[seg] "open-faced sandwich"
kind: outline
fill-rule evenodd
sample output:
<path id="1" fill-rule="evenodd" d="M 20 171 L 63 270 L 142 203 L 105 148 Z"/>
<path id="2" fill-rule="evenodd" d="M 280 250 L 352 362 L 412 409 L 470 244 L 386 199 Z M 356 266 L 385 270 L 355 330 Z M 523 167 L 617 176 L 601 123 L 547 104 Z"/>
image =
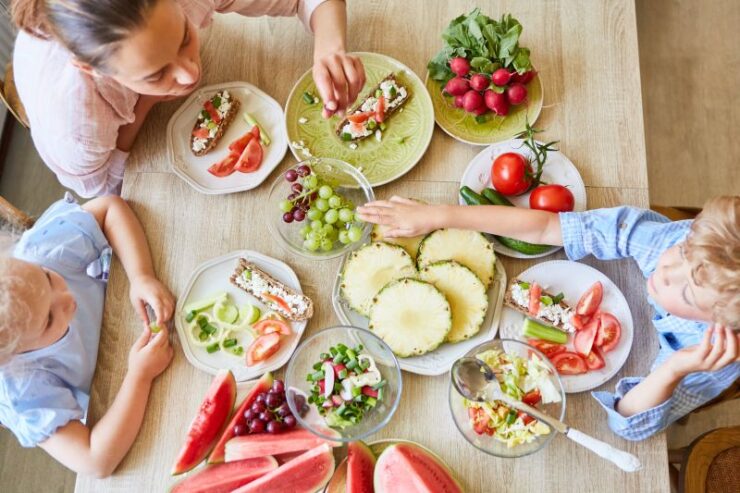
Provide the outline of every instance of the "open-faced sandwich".
<path id="1" fill-rule="evenodd" d="M 240 257 L 236 270 L 230 279 L 232 284 L 254 296 L 271 309 L 289 320 L 297 321 L 309 319 L 313 314 L 313 303 L 311 299 L 289 287 L 258 268 L 255 264 Z"/>
<path id="2" fill-rule="evenodd" d="M 399 83 L 392 72 L 378 84 L 361 102 L 348 112 L 347 116 L 339 122 L 335 132 L 341 139 L 348 142 L 361 140 L 372 135 L 384 125 L 387 118 L 394 112 L 402 107 L 409 97 L 407 89 Z"/>
<path id="3" fill-rule="evenodd" d="M 227 90 L 223 90 L 216 93 L 209 99 L 205 101 L 196 121 L 191 134 L 191 150 L 195 156 L 200 156 L 205 155 L 216 146 L 239 110 L 240 104 L 239 100 L 233 97 Z"/>
<path id="4" fill-rule="evenodd" d="M 575 332 L 576 328 L 572 323 L 572 319 L 575 312 L 570 306 L 563 301 L 563 294 L 553 295 L 545 291 L 535 282 L 530 282 L 514 279 L 507 288 L 504 299 L 504 304 L 546 325 L 554 327 L 564 332 L 571 333 Z"/>

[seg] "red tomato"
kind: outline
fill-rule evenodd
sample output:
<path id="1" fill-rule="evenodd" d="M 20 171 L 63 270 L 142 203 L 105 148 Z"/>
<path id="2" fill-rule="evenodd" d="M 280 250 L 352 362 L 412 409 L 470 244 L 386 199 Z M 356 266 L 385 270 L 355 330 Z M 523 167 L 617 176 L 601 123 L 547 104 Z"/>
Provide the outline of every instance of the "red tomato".
<path id="1" fill-rule="evenodd" d="M 566 346 L 562 344 L 557 344 L 546 341 L 535 339 L 529 339 L 528 343 L 536 348 L 546 356 L 549 360 L 555 355 L 565 351 L 566 350 Z"/>
<path id="2" fill-rule="evenodd" d="M 247 145 L 254 137 L 253 133 L 251 131 L 246 133 L 241 137 L 235 140 L 229 144 L 228 148 L 230 152 L 238 155 L 242 154 Z"/>
<path id="3" fill-rule="evenodd" d="M 261 136 L 260 129 L 257 125 L 254 125 L 250 131 L 250 132 L 255 138 L 259 140 Z"/>
<path id="4" fill-rule="evenodd" d="M 571 324 L 575 327 L 577 331 L 579 331 L 583 330 L 589 319 L 575 314 L 571 317 Z"/>
<path id="5" fill-rule="evenodd" d="M 540 299 L 542 292 L 541 286 L 535 282 L 530 284 L 529 295 L 529 302 L 528 311 L 531 316 L 536 316 L 539 310 L 541 301 Z"/>
<path id="6" fill-rule="evenodd" d="M 468 411 L 469 416 L 472 422 L 472 425 L 475 432 L 480 435 L 485 434 L 489 434 L 489 418 L 485 412 L 482 408 L 469 408 Z"/>
<path id="7" fill-rule="evenodd" d="M 209 129 L 204 127 L 200 127 L 194 130 L 193 129 L 192 135 L 197 138 L 203 139 L 207 139 L 209 137 L 210 133 L 209 134 Z"/>
<path id="8" fill-rule="evenodd" d="M 286 301 L 282 298 L 278 296 L 267 293 L 266 292 L 264 296 L 274 302 L 283 309 L 288 312 L 292 311 L 291 310 L 290 307 Z"/>
<path id="9" fill-rule="evenodd" d="M 234 154 L 229 154 L 227 157 L 208 168 L 208 172 L 215 176 L 219 177 L 223 177 L 227 176 L 231 174 L 235 171 L 235 166 L 239 157 Z"/>
<path id="10" fill-rule="evenodd" d="M 221 122 L 221 117 L 216 109 L 213 104 L 211 100 L 209 100 L 204 103 L 204 107 L 209 114 L 212 120 L 217 124 Z"/>
<path id="11" fill-rule="evenodd" d="M 259 362 L 262 362 L 274 354 L 280 348 L 280 335 L 276 333 L 269 333 L 256 338 L 250 346 L 247 353 L 247 366 L 252 366 Z"/>
<path id="12" fill-rule="evenodd" d="M 611 314 L 603 311 L 600 315 L 601 324 L 595 340 L 595 345 L 601 348 L 602 352 L 606 353 L 611 351 L 615 348 L 619 341 L 621 336 L 621 325 L 617 319 Z"/>
<path id="13" fill-rule="evenodd" d="M 376 114 L 371 111 L 356 113 L 347 116 L 347 120 L 352 123 L 358 124 L 363 123 L 368 120 L 372 116 Z"/>
<path id="14" fill-rule="evenodd" d="M 586 364 L 589 370 L 597 370 L 605 367 L 605 363 L 603 357 L 595 346 L 586 358 L 585 357 Z"/>
<path id="15" fill-rule="evenodd" d="M 376 110 L 376 119 L 378 123 L 382 123 L 384 120 L 385 116 L 386 102 L 384 96 L 380 95 L 382 96 L 378 97 L 378 102 Z"/>
<path id="16" fill-rule="evenodd" d="M 248 143 L 240 156 L 236 165 L 235 170 L 244 173 L 250 173 L 258 170 L 262 162 L 263 156 L 263 152 L 262 147 L 258 139 L 252 138 Z"/>
<path id="17" fill-rule="evenodd" d="M 499 192 L 505 195 L 518 195 L 524 193 L 529 187 L 532 181 L 532 169 L 528 160 L 523 156 L 517 153 L 511 152 L 499 155 L 493 162 L 491 172 L 491 181 L 494 188 Z"/>
<path id="18" fill-rule="evenodd" d="M 288 323 L 281 320 L 269 319 L 265 319 L 258 322 L 253 326 L 256 332 L 261 335 L 272 333 L 277 333 L 281 335 L 291 335 L 292 331 Z"/>
<path id="19" fill-rule="evenodd" d="M 531 406 L 537 405 L 541 400 L 541 395 L 539 389 L 535 389 L 525 394 L 522 399 L 522 402 Z"/>
<path id="20" fill-rule="evenodd" d="M 362 394 L 370 397 L 377 398 L 378 396 L 378 391 L 369 386 L 364 386 L 362 389 Z"/>
<path id="21" fill-rule="evenodd" d="M 576 353 L 566 351 L 556 355 L 551 360 L 560 375 L 576 375 L 586 373 L 588 370 L 585 360 L 580 355 Z"/>
<path id="22" fill-rule="evenodd" d="M 518 411 L 518 417 L 521 418 L 525 426 L 535 421 L 535 418 L 532 417 L 525 413 L 521 411 Z"/>
<path id="23" fill-rule="evenodd" d="M 576 313 L 577 315 L 589 317 L 597 311 L 603 299 L 603 286 L 598 280 L 581 296 L 576 307 Z"/>
<path id="24" fill-rule="evenodd" d="M 574 345 L 576 352 L 583 356 L 589 355 L 592 350 L 594 342 L 600 326 L 600 319 L 598 316 L 594 316 L 584 328 L 583 330 L 577 332 L 574 339 Z"/>
<path id="25" fill-rule="evenodd" d="M 567 188 L 561 185 L 555 184 L 541 185 L 537 187 L 531 192 L 529 200 L 530 208 L 535 209 L 553 212 L 568 212 L 574 210 L 574 197 L 571 191 Z"/>

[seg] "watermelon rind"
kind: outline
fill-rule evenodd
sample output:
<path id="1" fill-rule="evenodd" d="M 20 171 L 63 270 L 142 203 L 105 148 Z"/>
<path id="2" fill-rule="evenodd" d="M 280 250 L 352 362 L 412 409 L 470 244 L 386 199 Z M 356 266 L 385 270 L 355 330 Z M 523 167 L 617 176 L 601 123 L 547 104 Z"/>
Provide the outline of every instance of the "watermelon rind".
<path id="1" fill-rule="evenodd" d="M 237 488 L 257 479 L 278 467 L 278 462 L 272 455 L 248 460 L 224 463 L 208 466 L 190 475 L 170 488 L 170 493 L 228 493 Z"/>

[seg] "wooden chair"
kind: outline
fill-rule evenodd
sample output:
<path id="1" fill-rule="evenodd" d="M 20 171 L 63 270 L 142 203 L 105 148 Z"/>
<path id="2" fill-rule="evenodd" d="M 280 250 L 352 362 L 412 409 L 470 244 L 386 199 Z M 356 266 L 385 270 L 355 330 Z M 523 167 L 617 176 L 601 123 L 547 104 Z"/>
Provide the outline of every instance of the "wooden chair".
<path id="1" fill-rule="evenodd" d="M 740 491 L 740 474 L 738 474 L 738 464 L 740 464 L 740 426 L 713 430 L 699 437 L 687 447 L 669 454 L 669 461 L 671 465 L 680 464 L 680 473 L 678 473 L 678 493 L 735 493 Z"/>
<path id="2" fill-rule="evenodd" d="M 663 215 L 673 221 L 677 221 L 689 219 L 693 219 L 701 212 L 701 208 L 685 207 L 676 207 L 655 205 L 651 204 L 650 209 Z"/>
<path id="3" fill-rule="evenodd" d="M 20 124 L 26 128 L 29 128 L 29 124 L 28 117 L 18 95 L 14 80 L 12 61 L 6 65 L 5 70 L 4 80 L 0 80 L 0 98 L 11 113 Z"/>
<path id="4" fill-rule="evenodd" d="M 30 228 L 34 224 L 35 220 L 19 209 L 14 206 L 4 198 L 0 196 L 0 224 L 4 223 L 8 225 L 12 228 L 24 231 Z"/>

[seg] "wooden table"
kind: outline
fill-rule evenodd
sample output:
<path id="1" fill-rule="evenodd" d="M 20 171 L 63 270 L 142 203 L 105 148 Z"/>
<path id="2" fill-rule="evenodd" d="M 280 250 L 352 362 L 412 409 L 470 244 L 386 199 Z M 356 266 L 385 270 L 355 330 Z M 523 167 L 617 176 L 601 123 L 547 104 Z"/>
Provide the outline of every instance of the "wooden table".
<path id="1" fill-rule="evenodd" d="M 627 204 L 648 206 L 645 154 L 634 3 L 628 0 L 602 2 L 553 0 L 538 2 L 490 2 L 486 10 L 492 17 L 511 11 L 525 26 L 522 42 L 533 50 L 533 59 L 544 81 L 545 107 L 536 126 L 547 129 L 545 139 L 560 139 L 562 151 L 577 165 L 587 186 L 589 208 Z M 199 194 L 170 172 L 165 146 L 164 126 L 179 103 L 159 106 L 150 117 L 131 156 L 123 186 L 123 196 L 130 201 L 146 229 L 158 276 L 180 295 L 191 272 L 200 262 L 236 249 L 251 248 L 277 257 L 294 267 L 306 292 L 316 301 L 316 312 L 307 329 L 308 334 L 338 323 L 330 302 L 330 287 L 340 261 L 311 262 L 291 254 L 266 234 L 264 215 L 276 212 L 262 208 L 271 181 L 250 192 L 217 197 Z M 372 439 L 399 437 L 421 442 L 443 456 L 470 492 L 515 491 L 668 491 L 668 472 L 664 434 L 636 444 L 621 440 L 608 430 L 605 414 L 588 393 L 568 395 L 567 420 L 575 427 L 639 456 L 645 468 L 637 474 L 627 474 L 559 436 L 542 452 L 521 460 L 500 460 L 478 452 L 461 437 L 450 418 L 447 401 L 448 376 L 425 377 L 404 373 L 404 391 L 400 407 L 390 424 Z M 251 19 L 221 15 L 203 35 L 204 84 L 244 79 L 257 85 L 284 103 L 294 82 L 310 65 L 311 39 L 295 19 Z M 189 424 L 212 378 L 189 364 L 177 344 L 173 365 L 155 383 L 140 435 L 113 477 L 102 481 L 78 477 L 76 493 L 108 491 L 163 491 L 173 482 L 168 473 Z M 396 58 L 424 77 L 426 62 L 440 46 L 440 32 L 453 17 L 474 8 L 474 2 L 409 0 L 402 2 L 366 0 L 349 3 L 351 49 L 384 53 Z M 126 356 L 140 325 L 128 300 L 128 282 L 120 264 L 115 262 L 108 290 L 97 370 L 92 389 L 89 421 L 94 424 L 111 404 L 126 371 Z M 454 203 L 462 170 L 481 148 L 459 143 L 438 129 L 423 160 L 401 180 L 375 190 L 379 198 L 396 194 Z M 624 291 L 635 317 L 636 331 L 632 354 L 618 376 L 646 374 L 657 351 L 657 338 L 652 330 L 643 279 L 635 265 L 629 262 L 602 263 L 586 261 L 606 273 Z M 535 262 L 502 259 L 510 278 Z M 289 153 L 274 177 L 295 161 Z M 602 387 L 613 390 L 616 377 Z"/>

